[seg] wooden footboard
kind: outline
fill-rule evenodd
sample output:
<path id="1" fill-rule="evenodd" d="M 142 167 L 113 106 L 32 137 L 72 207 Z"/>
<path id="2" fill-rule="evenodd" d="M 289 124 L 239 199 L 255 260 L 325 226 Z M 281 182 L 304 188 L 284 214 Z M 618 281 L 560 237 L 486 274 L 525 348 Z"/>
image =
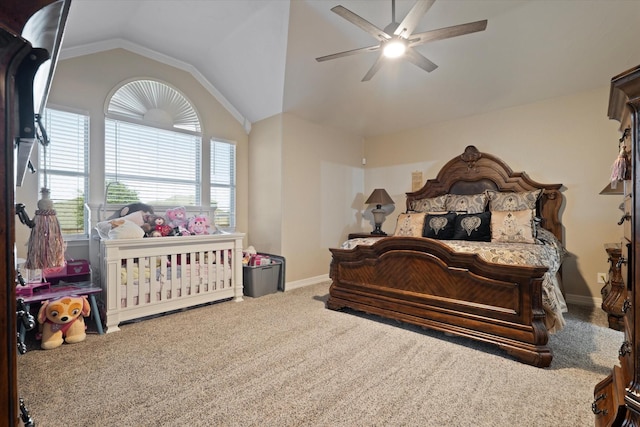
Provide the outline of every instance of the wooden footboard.
<path id="1" fill-rule="evenodd" d="M 332 281 L 327 307 L 333 309 L 349 308 L 497 345 L 521 361 L 539 367 L 549 367 L 553 353 L 547 345 L 548 333 L 544 323 L 544 312 L 542 302 L 542 286 L 543 276 L 547 269 L 543 267 L 498 265 L 486 262 L 476 255 L 456 253 L 437 240 L 408 237 L 391 237 L 380 240 L 371 246 L 358 246 L 353 249 L 330 249 L 333 255 L 330 274 Z"/>
<path id="2" fill-rule="evenodd" d="M 104 240 L 100 242 L 100 267 L 99 271 L 107 332 L 119 331 L 118 325 L 122 322 L 225 299 L 242 300 L 243 293 L 242 272 L 242 233 L 228 234 L 132 239 Z"/>

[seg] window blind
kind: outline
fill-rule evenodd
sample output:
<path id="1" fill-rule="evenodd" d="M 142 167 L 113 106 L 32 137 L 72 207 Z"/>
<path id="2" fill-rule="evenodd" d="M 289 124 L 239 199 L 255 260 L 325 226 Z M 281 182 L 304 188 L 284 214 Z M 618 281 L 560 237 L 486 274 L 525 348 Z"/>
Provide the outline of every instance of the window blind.
<path id="1" fill-rule="evenodd" d="M 138 201 L 152 205 L 171 206 L 196 206 L 200 204 L 201 196 L 201 163 L 200 159 L 201 147 L 201 137 L 107 118 L 105 122 L 105 176 L 107 183 L 107 203 L 127 203 Z"/>
<path id="2" fill-rule="evenodd" d="M 235 208 L 236 186 L 236 148 L 235 144 L 223 141 L 211 140 L 211 155 L 210 164 L 211 194 L 210 192 L 211 205 L 216 207 L 215 216 L 215 224 L 219 227 L 232 229 L 235 228 Z"/>
<path id="3" fill-rule="evenodd" d="M 88 168 L 89 130 L 89 117 L 85 115 L 47 108 L 43 118 L 43 124 L 50 142 L 46 148 L 39 144 L 39 179 L 40 187 L 45 187 L 50 190 L 50 194 L 64 237 L 81 237 L 87 235 L 87 219 L 85 215 L 84 205 L 88 194 Z"/>

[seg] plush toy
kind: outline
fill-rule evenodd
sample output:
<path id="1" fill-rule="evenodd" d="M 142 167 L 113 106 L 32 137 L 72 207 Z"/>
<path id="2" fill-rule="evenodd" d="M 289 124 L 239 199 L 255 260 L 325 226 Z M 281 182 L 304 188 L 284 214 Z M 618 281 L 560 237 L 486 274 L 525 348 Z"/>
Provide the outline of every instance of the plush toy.
<path id="1" fill-rule="evenodd" d="M 163 237 L 173 235 L 173 229 L 167 225 L 164 217 L 152 214 L 148 216 L 146 223 L 141 227 L 145 232 L 145 237 Z"/>
<path id="2" fill-rule="evenodd" d="M 255 250 L 254 246 L 250 246 L 244 250 L 243 251 L 243 259 L 242 261 L 243 265 L 249 265 L 249 262 L 252 256 L 255 256 L 257 253 L 256 248 Z"/>
<path id="3" fill-rule="evenodd" d="M 153 214 L 154 212 L 153 207 L 144 203 L 136 202 L 137 203 L 132 203 L 125 206 L 119 210 L 114 213 L 111 217 L 107 218 L 108 220 L 120 218 L 140 211 L 144 214 Z"/>
<path id="4" fill-rule="evenodd" d="M 208 217 L 201 215 L 190 218 L 188 225 L 188 230 L 191 234 L 196 235 L 206 235 L 210 234 L 210 225 Z"/>
<path id="5" fill-rule="evenodd" d="M 86 337 L 84 317 L 89 316 L 90 312 L 90 306 L 87 300 L 86 296 L 65 296 L 52 300 L 43 302 L 39 310 L 37 319 L 40 324 L 41 336 L 41 348 L 47 350 L 56 348 L 60 346 L 65 342 L 70 343 L 77 343 L 83 341 Z"/>
<path id="6" fill-rule="evenodd" d="M 188 227 L 187 212 L 185 207 L 175 207 L 167 210 L 165 216 L 168 224 L 174 231 L 174 235 L 191 235 L 187 228 Z"/>

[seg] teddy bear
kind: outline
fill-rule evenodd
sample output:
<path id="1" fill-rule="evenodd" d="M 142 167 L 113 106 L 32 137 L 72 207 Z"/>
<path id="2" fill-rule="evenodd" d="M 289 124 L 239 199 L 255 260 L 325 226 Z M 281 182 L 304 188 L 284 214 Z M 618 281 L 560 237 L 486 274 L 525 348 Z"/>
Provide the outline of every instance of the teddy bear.
<path id="1" fill-rule="evenodd" d="M 165 215 L 168 225 L 174 230 L 174 234 L 179 235 L 188 235 L 192 234 L 187 230 L 188 225 L 187 212 L 185 207 L 178 207 L 174 208 L 171 208 L 166 211 Z"/>
<path id="2" fill-rule="evenodd" d="M 83 341 L 86 337 L 84 317 L 90 316 L 90 306 L 86 296 L 65 296 L 56 299 L 44 301 L 41 306 L 38 313 L 37 320 L 40 325 L 41 341 L 41 348 L 46 350 L 58 348 L 65 342 L 70 343 L 77 343 Z"/>
<path id="3" fill-rule="evenodd" d="M 145 237 L 162 237 L 169 236 L 173 235 L 173 230 L 170 226 L 166 224 L 165 218 L 161 216 L 151 214 L 148 217 L 145 224 L 142 227 L 145 233 Z"/>
<path id="4" fill-rule="evenodd" d="M 196 235 L 206 235 L 210 234 L 210 225 L 208 217 L 202 215 L 198 215 L 189 219 L 188 226 L 188 230 L 191 234 Z"/>

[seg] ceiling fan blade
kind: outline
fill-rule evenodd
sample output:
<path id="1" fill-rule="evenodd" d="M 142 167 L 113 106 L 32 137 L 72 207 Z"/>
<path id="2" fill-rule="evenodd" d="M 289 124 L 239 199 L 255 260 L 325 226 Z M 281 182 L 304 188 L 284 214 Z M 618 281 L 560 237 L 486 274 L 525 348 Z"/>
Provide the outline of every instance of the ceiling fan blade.
<path id="1" fill-rule="evenodd" d="M 436 0 L 418 0 L 402 21 L 394 32 L 394 35 L 398 36 L 398 35 L 408 39 L 418 24 L 420 20 L 428 10 L 433 4 Z"/>
<path id="2" fill-rule="evenodd" d="M 428 72 L 435 70 L 438 66 L 418 52 L 411 48 L 408 48 L 405 54 L 404 58 L 410 62 Z"/>
<path id="3" fill-rule="evenodd" d="M 479 21 L 438 29 L 412 35 L 409 39 L 409 46 L 414 46 L 434 41 L 450 38 L 475 32 L 484 31 L 487 26 L 487 19 Z"/>
<path id="4" fill-rule="evenodd" d="M 316 61 L 321 62 L 334 59 L 352 55 L 361 53 L 372 52 L 376 51 L 380 49 L 380 45 L 375 45 L 377 46 L 372 46 L 345 51 L 337 53 L 316 58 Z"/>
<path id="5" fill-rule="evenodd" d="M 391 36 L 385 33 L 385 32 L 358 15 L 345 8 L 339 5 L 332 8 L 331 11 L 332 11 L 370 34 L 378 40 L 383 41 L 389 40 Z"/>
<path id="6" fill-rule="evenodd" d="M 383 65 L 384 59 L 384 54 L 381 53 L 376 60 L 372 66 L 366 74 L 361 81 L 364 82 L 371 80 L 371 79 L 377 72 L 381 67 Z"/>

